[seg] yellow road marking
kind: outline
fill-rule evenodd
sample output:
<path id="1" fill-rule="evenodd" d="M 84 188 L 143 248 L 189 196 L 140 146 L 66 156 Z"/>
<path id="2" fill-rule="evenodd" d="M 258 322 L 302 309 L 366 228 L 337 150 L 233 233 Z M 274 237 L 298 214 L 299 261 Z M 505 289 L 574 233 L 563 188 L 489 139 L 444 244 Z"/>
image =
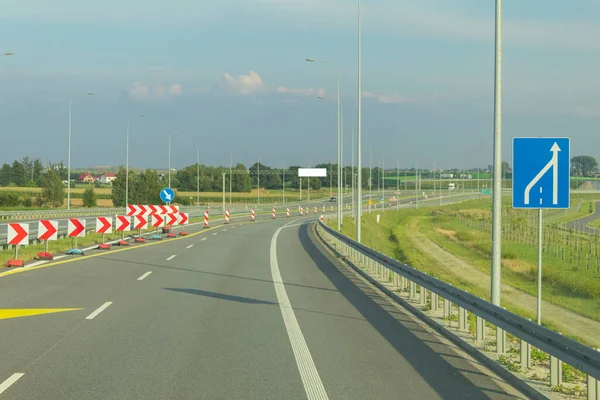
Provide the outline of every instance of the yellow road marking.
<path id="1" fill-rule="evenodd" d="M 2 277 L 36 270 L 40 269 L 69 263 L 82 260 L 103 256 L 110 254 L 156 245 L 168 243 L 172 243 L 174 241 L 188 239 L 192 237 L 215 229 L 222 228 L 222 224 L 207 228 L 204 228 L 198 232 L 192 233 L 186 236 L 182 236 L 175 238 L 153 242 L 115 250 L 111 250 L 110 253 L 101 253 L 84 256 L 52 262 L 29 268 L 16 269 L 2 273 L 0 273 L 0 277 Z M 244 222 L 233 224 L 231 225 L 239 225 L 254 224 L 262 222 L 270 222 L 273 220 L 262 220 L 264 221 Z"/>
<path id="2" fill-rule="evenodd" d="M 23 317 L 39 315 L 62 312 L 71 311 L 81 310 L 83 308 L 41 308 L 37 309 L 0 309 L 0 320 L 7 319 Z"/>

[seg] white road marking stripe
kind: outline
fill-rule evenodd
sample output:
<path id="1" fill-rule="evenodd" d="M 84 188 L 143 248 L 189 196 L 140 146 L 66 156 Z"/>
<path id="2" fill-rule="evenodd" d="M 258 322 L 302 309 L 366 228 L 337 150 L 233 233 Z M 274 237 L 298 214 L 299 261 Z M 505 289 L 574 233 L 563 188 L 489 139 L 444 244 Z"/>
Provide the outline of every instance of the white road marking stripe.
<path id="1" fill-rule="evenodd" d="M 188 246 L 185 248 L 188 249 L 194 246 L 194 244 L 192 244 Z"/>
<path id="2" fill-rule="evenodd" d="M 214 234 L 213 232 L 213 236 L 216 236 L 217 235 L 216 231 Z"/>
<path id="3" fill-rule="evenodd" d="M 208 238 L 204 237 L 200 240 L 203 241 L 207 239 Z"/>
<path id="4" fill-rule="evenodd" d="M 165 260 L 168 261 L 169 261 L 175 258 L 176 256 L 177 255 L 173 255 L 169 257 Z"/>
<path id="5" fill-rule="evenodd" d="M 285 325 L 304 387 L 309 400 L 326 400 L 328 397 L 307 345 L 292 307 L 284 285 L 282 279 L 277 259 L 277 239 L 279 234 L 286 225 L 278 229 L 275 233 L 272 238 L 270 250 L 270 262 L 272 277 L 278 301 Z"/>
<path id="6" fill-rule="evenodd" d="M 152 273 L 152 271 L 151 271 L 149 271 L 145 273 L 136 280 L 140 281 L 142 280 Z"/>
<path id="7" fill-rule="evenodd" d="M 224 232 L 227 231 L 226 227 L 225 229 L 221 230 Z"/>
<path id="8" fill-rule="evenodd" d="M 24 373 L 14 373 L 14 374 L 10 376 L 10 377 L 0 384 L 0 394 L 7 390 L 10 386 L 11 386 L 19 379 L 23 376 L 24 376 Z"/>
<path id="9" fill-rule="evenodd" d="M 99 314 L 107 308 L 113 303 L 111 302 L 106 302 L 96 310 L 88 316 L 87 315 L 86 319 L 91 320 L 93 319 Z"/>

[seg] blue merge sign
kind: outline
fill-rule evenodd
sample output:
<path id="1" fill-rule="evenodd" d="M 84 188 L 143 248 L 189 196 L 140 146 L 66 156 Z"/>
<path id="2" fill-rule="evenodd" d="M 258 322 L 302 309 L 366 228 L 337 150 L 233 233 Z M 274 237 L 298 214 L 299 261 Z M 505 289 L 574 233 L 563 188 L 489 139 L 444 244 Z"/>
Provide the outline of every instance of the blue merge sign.
<path id="1" fill-rule="evenodd" d="M 170 188 L 163 188 L 160 193 L 160 197 L 163 202 L 167 202 L 168 203 L 172 202 L 175 196 L 174 191 Z"/>
<path id="2" fill-rule="evenodd" d="M 570 204 L 570 138 L 518 138 L 514 137 L 513 142 L 513 208 L 540 209 L 568 209 Z"/>

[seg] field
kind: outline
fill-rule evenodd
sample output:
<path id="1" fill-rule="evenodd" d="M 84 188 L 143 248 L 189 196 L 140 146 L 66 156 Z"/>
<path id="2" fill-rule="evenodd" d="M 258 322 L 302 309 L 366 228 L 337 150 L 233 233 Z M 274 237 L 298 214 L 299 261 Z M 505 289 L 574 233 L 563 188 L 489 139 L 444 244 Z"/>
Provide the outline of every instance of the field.
<path id="1" fill-rule="evenodd" d="M 244 204 L 256 204 L 259 198 L 257 189 L 253 189 L 250 193 L 241 193 L 235 192 L 231 193 L 231 199 L 233 203 Z M 0 192 L 5 191 L 16 193 L 23 198 L 28 197 L 33 201 L 36 195 L 43 190 L 40 188 L 18 187 L 0 187 Z M 113 207 L 111 196 L 113 190 L 109 187 L 94 188 L 97 198 L 98 207 Z M 278 203 L 282 201 L 283 197 L 283 190 L 270 190 L 260 189 L 260 203 Z M 200 204 L 221 203 L 223 198 L 222 192 L 200 192 Z M 87 187 L 83 185 L 78 185 L 71 189 L 71 202 L 73 206 L 77 207 L 82 205 L 82 196 Z M 178 197 L 181 204 L 195 203 L 197 199 L 197 192 L 180 192 L 176 190 L 175 192 Z M 298 190 L 290 189 L 286 189 L 285 194 L 285 202 L 292 202 L 300 200 L 300 194 Z M 329 188 L 318 190 L 310 190 L 310 199 L 323 198 L 328 198 L 330 194 Z M 302 200 L 308 199 L 308 190 L 302 190 Z M 225 201 L 229 203 L 230 193 L 226 191 L 225 196 Z M 24 207 L 10 208 L 12 210 L 17 210 L 28 209 Z M 66 197 L 63 206 L 66 207 Z"/>
<path id="2" fill-rule="evenodd" d="M 392 257 L 483 298 L 489 298 L 489 276 L 491 252 L 491 200 L 487 198 L 448 206 L 401 210 L 382 214 L 380 224 L 375 223 L 376 212 L 364 215 L 363 232 L 364 243 Z M 600 318 L 600 271 L 598 250 L 600 237 L 578 233 L 561 228 L 564 222 L 590 214 L 594 211 L 593 201 L 599 196 L 573 195 L 571 210 L 550 213 L 544 226 L 543 279 L 543 298 L 545 302 L 543 317 L 543 324 L 587 343 L 600 344 L 597 334 Z M 510 207 L 503 208 L 502 277 L 503 306 L 535 321 L 535 306 L 537 262 L 537 215 L 535 211 L 514 210 Z M 349 217 L 344 224 L 344 233 L 352 237 L 355 229 Z M 505 204 L 511 204 L 507 198 Z"/>

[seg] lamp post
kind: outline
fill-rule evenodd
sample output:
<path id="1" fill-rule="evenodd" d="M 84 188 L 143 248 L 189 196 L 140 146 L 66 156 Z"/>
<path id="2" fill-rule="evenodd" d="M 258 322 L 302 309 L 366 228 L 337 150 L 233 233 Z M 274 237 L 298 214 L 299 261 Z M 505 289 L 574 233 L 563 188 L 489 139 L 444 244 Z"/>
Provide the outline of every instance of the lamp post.
<path id="1" fill-rule="evenodd" d="M 67 192 L 67 209 L 70 210 L 70 205 L 71 183 L 70 185 L 71 179 L 70 177 L 71 173 L 71 147 L 72 125 L 72 105 L 73 99 L 70 99 L 69 104 L 69 109 L 68 132 L 68 158 L 67 187 L 68 185 Z M 95 94 L 92 92 L 88 92 L 83 95 L 86 96 L 90 96 Z M 5 55 L 11 55 L 15 53 L 5 53 Z"/>
<path id="2" fill-rule="evenodd" d="M 173 130 L 169 133 L 168 146 L 168 187 L 171 188 L 171 137 L 173 133 L 183 132 L 185 130 L 181 129 L 175 129 L 177 130 Z"/>
<path id="3" fill-rule="evenodd" d="M 223 216 L 225 213 L 225 186 L 226 172 L 223 172 L 222 175 L 222 197 L 222 208 Z"/>
<path id="4" fill-rule="evenodd" d="M 357 185 L 357 195 L 358 199 L 362 199 L 362 119 L 362 54 L 361 31 L 361 25 L 360 0 L 358 0 L 358 44 L 358 122 L 357 155 L 358 180 Z M 362 212 L 362 204 L 358 209 L 358 217 L 356 223 L 356 241 L 361 244 Z"/>
<path id="5" fill-rule="evenodd" d="M 129 194 L 129 145 L 130 125 L 130 121 L 128 118 L 127 122 L 126 137 L 126 177 L 125 200 L 125 209 L 127 213 L 127 209 Z M 141 114 L 139 118 L 143 118 L 147 116 L 147 114 Z"/>
<path id="6" fill-rule="evenodd" d="M 337 75 L 337 101 L 338 105 L 337 109 L 338 133 L 338 143 L 337 147 L 338 151 L 338 212 L 337 224 L 338 230 L 341 232 L 342 218 L 342 202 L 341 179 L 341 125 L 342 121 L 341 116 L 341 110 L 340 87 L 340 71 L 336 64 L 330 61 L 324 61 L 307 58 L 306 61 L 314 63 L 323 63 L 328 64 L 335 68 Z"/>
<path id="7" fill-rule="evenodd" d="M 197 195 L 197 207 L 199 207 L 199 197 L 200 189 L 199 191 L 200 185 L 200 162 L 199 164 L 200 158 L 200 148 L 198 145 L 197 150 Z"/>

